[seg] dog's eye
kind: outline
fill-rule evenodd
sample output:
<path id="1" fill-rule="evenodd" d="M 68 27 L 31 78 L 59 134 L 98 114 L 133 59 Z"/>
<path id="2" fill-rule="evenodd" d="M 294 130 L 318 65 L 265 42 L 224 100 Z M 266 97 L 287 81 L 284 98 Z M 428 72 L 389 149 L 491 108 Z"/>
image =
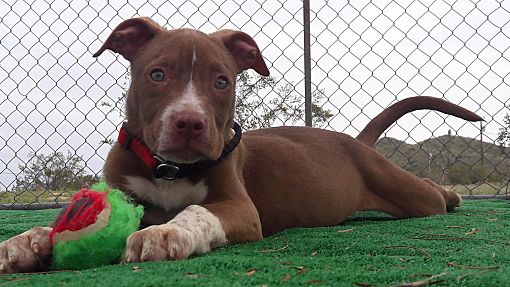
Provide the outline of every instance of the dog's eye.
<path id="1" fill-rule="evenodd" d="M 228 80 L 225 76 L 221 76 L 217 78 L 215 84 L 216 88 L 220 89 L 224 89 L 227 88 L 228 84 L 229 84 Z"/>
<path id="2" fill-rule="evenodd" d="M 164 80 L 165 79 L 165 75 L 163 71 L 164 70 L 159 69 L 155 69 L 151 71 L 150 74 L 151 79 L 156 82 L 160 82 Z"/>

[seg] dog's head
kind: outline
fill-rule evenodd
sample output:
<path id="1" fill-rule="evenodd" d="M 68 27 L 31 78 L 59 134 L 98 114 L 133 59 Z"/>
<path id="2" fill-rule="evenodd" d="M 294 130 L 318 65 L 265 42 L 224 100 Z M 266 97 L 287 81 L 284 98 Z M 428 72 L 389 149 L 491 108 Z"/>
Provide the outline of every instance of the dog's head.
<path id="1" fill-rule="evenodd" d="M 186 29 L 166 30 L 148 18 L 134 18 L 123 22 L 117 26 L 100 49 L 94 54 L 95 58 L 107 49 L 120 54 L 131 63 L 131 83 L 127 97 L 126 108 L 128 126 L 132 133 L 141 138 L 154 153 L 166 160 L 183 163 L 191 163 L 206 159 L 214 160 L 219 157 L 224 146 L 232 137 L 231 131 L 235 105 L 235 83 L 237 74 L 250 68 L 262 75 L 268 75 L 269 71 L 254 40 L 242 31 L 223 30 L 209 35 L 195 30 Z"/>

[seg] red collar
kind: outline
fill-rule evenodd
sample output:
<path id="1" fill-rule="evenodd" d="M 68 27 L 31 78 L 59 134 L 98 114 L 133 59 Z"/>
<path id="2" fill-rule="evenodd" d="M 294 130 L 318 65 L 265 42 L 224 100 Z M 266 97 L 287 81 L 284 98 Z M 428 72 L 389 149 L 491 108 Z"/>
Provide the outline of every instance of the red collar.
<path id="1" fill-rule="evenodd" d="M 118 142 L 123 148 L 127 150 L 131 150 L 138 158 L 142 160 L 149 169 L 153 169 L 156 167 L 157 161 L 154 157 L 153 153 L 149 149 L 147 146 L 132 135 L 129 132 L 126 128 L 125 122 L 120 130 L 118 138 Z"/>
<path id="2" fill-rule="evenodd" d="M 238 145 L 241 139 L 242 131 L 240 126 L 235 121 L 233 128 L 235 132 L 235 136 L 224 148 L 220 156 L 217 160 L 206 160 L 190 164 L 177 163 L 163 160 L 156 155 L 140 140 L 130 133 L 126 127 L 126 123 L 124 123 L 119 133 L 118 142 L 124 149 L 129 150 L 135 154 L 140 160 L 144 162 L 145 166 L 151 170 L 152 170 L 154 178 L 160 178 L 170 180 L 187 177 L 193 174 L 199 173 L 211 167 L 227 158 L 227 157 Z"/>

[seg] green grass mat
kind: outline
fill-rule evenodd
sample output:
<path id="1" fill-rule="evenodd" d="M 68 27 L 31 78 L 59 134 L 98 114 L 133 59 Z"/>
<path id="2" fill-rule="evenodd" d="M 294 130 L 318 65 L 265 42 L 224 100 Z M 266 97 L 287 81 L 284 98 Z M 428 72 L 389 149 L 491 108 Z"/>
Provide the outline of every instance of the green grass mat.
<path id="1" fill-rule="evenodd" d="M 428 284 L 438 286 L 510 286 L 510 201 L 487 200 L 483 201 L 467 201 L 458 211 L 442 216 L 402 220 L 392 220 L 379 213 L 360 213 L 344 224 L 331 228 L 292 229 L 258 242 L 222 248 L 205 255 L 182 261 L 119 265 L 79 271 L 57 272 L 41 274 L 0 275 L 0 285 L 15 286 L 260 286 L 422 286 Z M 52 220 L 57 210 L 39 211 L 0 211 L 0 239 L 4 240 L 35 225 L 43 225 Z"/>

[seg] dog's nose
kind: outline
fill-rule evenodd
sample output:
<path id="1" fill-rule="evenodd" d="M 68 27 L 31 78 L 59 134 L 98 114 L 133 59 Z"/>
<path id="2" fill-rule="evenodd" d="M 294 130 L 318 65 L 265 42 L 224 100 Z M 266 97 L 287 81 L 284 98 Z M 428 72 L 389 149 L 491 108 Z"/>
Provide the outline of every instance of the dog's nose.
<path id="1" fill-rule="evenodd" d="M 205 130 L 207 125 L 206 120 L 202 117 L 198 115 L 190 114 L 183 114 L 176 117 L 174 121 L 174 125 L 175 129 L 178 133 L 190 135 L 195 136 L 202 134 Z"/>

